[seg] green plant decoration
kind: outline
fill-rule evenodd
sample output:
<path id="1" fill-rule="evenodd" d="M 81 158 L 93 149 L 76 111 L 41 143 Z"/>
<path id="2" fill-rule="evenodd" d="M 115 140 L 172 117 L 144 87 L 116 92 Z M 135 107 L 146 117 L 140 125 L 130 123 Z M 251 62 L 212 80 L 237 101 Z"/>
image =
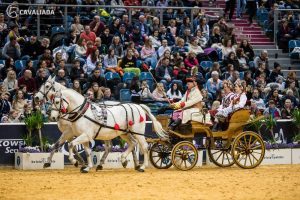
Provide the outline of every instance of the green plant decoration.
<path id="1" fill-rule="evenodd" d="M 36 124 L 35 123 L 35 119 L 33 115 L 31 115 L 27 117 L 24 120 L 24 122 L 28 131 L 28 136 L 27 134 L 25 138 L 25 142 L 28 146 L 32 146 L 32 132 L 35 128 Z"/>
<path id="2" fill-rule="evenodd" d="M 44 151 L 44 145 L 42 137 L 41 129 L 44 124 L 42 112 L 41 114 L 41 111 L 36 111 L 34 115 L 35 121 L 35 127 L 38 131 L 38 132 L 40 143 L 41 150 Z"/>
<path id="3" fill-rule="evenodd" d="M 269 117 L 265 118 L 264 123 L 266 127 L 266 130 L 269 130 L 271 134 L 272 138 L 271 143 L 274 143 L 275 141 L 275 139 L 273 129 L 276 125 L 276 119 L 274 118 L 270 115 Z"/>

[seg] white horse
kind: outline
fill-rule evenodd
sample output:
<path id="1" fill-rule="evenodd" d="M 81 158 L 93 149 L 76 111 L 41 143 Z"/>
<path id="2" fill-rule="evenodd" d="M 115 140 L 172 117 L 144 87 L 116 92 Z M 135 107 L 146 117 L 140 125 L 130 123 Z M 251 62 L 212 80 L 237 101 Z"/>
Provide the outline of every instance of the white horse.
<path id="1" fill-rule="evenodd" d="M 74 136 L 72 126 L 72 122 L 65 120 L 61 120 L 57 122 L 59 130 L 63 133 L 62 134 L 58 141 L 55 144 L 52 150 L 48 159 L 47 163 L 44 164 L 45 169 L 46 168 L 51 166 L 51 162 L 54 154 L 60 147 L 64 145 L 65 141 L 66 141 L 70 142 L 73 138 Z M 35 102 L 43 100 L 44 98 L 48 101 L 54 98 L 56 92 L 62 90 L 67 89 L 66 87 L 59 83 L 55 82 L 55 77 L 51 78 L 49 75 L 49 77 L 45 83 L 40 87 L 39 91 L 35 94 L 34 98 Z M 112 144 L 111 141 L 104 141 L 105 143 L 105 151 L 101 159 L 99 164 L 96 169 L 98 170 L 102 170 L 103 168 L 103 164 L 104 164 L 107 157 L 112 148 Z M 79 160 L 80 164 L 84 166 L 84 161 L 78 152 L 76 148 L 74 148 L 74 152 L 77 159 Z M 137 158 L 135 151 L 132 152 L 134 164 L 136 171 L 139 168 Z M 69 157 L 70 160 L 74 161 L 73 157 L 73 154 L 70 154 Z M 78 166 L 78 161 L 75 161 L 76 162 L 72 162 L 77 168 Z M 83 145 L 85 150 L 86 149 L 85 145 Z M 126 167 L 125 164 L 124 167 Z"/>
<path id="2" fill-rule="evenodd" d="M 140 146 L 140 149 L 144 155 L 144 162 L 138 171 L 143 171 L 148 165 L 148 145 L 144 136 L 146 124 L 146 115 L 152 120 L 155 131 L 159 137 L 167 137 L 161 125 L 151 113 L 150 109 L 146 105 L 128 104 L 123 104 L 114 106 L 107 108 L 107 114 L 106 123 L 99 122 L 94 115 L 89 102 L 84 99 L 85 98 L 73 90 L 67 89 L 58 92 L 53 101 L 50 117 L 53 120 L 64 120 L 64 116 L 75 112 L 79 113 L 76 117 L 76 121 L 72 125 L 74 136 L 78 136 L 74 140 L 69 143 L 69 152 L 76 145 L 89 143 L 92 139 L 101 140 L 111 140 L 119 136 L 127 142 L 129 148 L 121 155 L 121 161 L 123 165 L 127 163 L 126 158 L 135 146 L 133 138 L 137 140 Z M 88 172 L 91 167 L 92 169 L 91 149 L 87 145 L 86 147 L 88 166 L 80 171 L 84 172 Z"/>

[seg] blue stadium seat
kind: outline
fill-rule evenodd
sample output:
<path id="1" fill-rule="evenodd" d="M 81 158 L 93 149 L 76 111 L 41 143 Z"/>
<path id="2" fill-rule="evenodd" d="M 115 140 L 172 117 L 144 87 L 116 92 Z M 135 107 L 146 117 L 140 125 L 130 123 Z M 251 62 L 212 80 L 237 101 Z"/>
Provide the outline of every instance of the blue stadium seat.
<path id="1" fill-rule="evenodd" d="M 300 47 L 300 40 L 296 40 L 296 47 Z"/>
<path id="2" fill-rule="evenodd" d="M 38 64 L 39 61 L 37 60 L 33 60 L 33 67 L 36 71 L 37 70 Z"/>
<path id="3" fill-rule="evenodd" d="M 210 73 L 206 73 L 205 75 L 205 79 L 208 80 L 210 77 L 211 79 L 211 74 Z"/>
<path id="4" fill-rule="evenodd" d="M 5 64 L 5 60 L 0 60 L 0 64 L 6 65 Z"/>
<path id="5" fill-rule="evenodd" d="M 240 74 L 240 79 L 243 80 L 244 78 L 244 72 L 239 72 Z"/>
<path id="6" fill-rule="evenodd" d="M 133 72 L 125 72 L 123 76 L 123 82 L 126 83 L 130 83 L 131 81 L 135 75 Z"/>
<path id="7" fill-rule="evenodd" d="M 213 66 L 213 62 L 211 61 L 201 61 L 200 66 L 204 69 L 211 68 Z"/>
<path id="8" fill-rule="evenodd" d="M 56 27 L 52 27 L 51 32 L 51 37 L 56 34 L 60 33 L 64 33 L 65 31 L 65 29 L 63 27 L 59 26 L 54 26 Z"/>
<path id="9" fill-rule="evenodd" d="M 130 102 L 131 100 L 131 93 L 129 89 L 121 89 L 120 92 L 120 101 L 123 102 Z"/>
<path id="10" fill-rule="evenodd" d="M 105 74 L 105 79 L 108 80 L 112 80 L 113 78 L 113 72 L 108 72 L 106 73 Z"/>
<path id="11" fill-rule="evenodd" d="M 24 60 L 16 60 L 15 63 L 15 65 L 17 73 L 21 72 L 25 67 L 26 65 L 26 61 Z"/>
<path id="12" fill-rule="evenodd" d="M 151 74 L 149 73 L 151 72 L 141 72 L 139 79 L 142 80 L 153 80 L 153 78 Z"/>
<path id="13" fill-rule="evenodd" d="M 296 40 L 290 40 L 288 44 L 289 52 L 289 54 L 292 50 L 293 52 L 293 50 L 297 45 Z"/>

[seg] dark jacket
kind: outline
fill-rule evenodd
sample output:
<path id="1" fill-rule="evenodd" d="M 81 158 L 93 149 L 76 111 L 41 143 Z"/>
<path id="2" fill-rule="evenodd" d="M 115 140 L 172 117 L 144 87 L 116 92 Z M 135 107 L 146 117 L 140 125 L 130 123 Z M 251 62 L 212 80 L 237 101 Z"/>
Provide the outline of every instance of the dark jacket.
<path id="1" fill-rule="evenodd" d="M 156 75 L 157 81 L 165 80 L 164 75 L 165 77 L 165 66 L 162 65 L 162 66 L 157 67 L 155 71 L 156 71 Z M 171 78 L 172 79 L 174 78 L 173 71 L 172 67 L 170 66 L 166 67 L 168 68 L 168 71 Z"/>
<path id="2" fill-rule="evenodd" d="M 24 85 L 26 85 L 27 91 L 30 93 L 32 93 L 36 91 L 37 90 L 35 80 L 32 78 L 26 80 L 23 75 L 22 77 L 18 79 L 18 84 L 19 86 Z"/>
<path id="3" fill-rule="evenodd" d="M 87 88 L 90 88 L 92 85 L 92 83 L 97 82 L 100 88 L 101 87 L 107 87 L 106 81 L 104 77 L 101 76 L 97 77 L 96 77 L 93 75 L 89 77 L 87 83 Z"/>

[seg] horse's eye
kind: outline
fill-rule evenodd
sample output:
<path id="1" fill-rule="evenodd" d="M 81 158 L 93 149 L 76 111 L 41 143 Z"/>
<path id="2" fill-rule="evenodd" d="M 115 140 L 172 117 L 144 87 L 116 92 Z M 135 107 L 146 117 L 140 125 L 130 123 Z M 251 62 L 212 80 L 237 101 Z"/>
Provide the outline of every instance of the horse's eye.
<path id="1" fill-rule="evenodd" d="M 57 104 L 59 104 L 59 101 L 54 102 Z"/>
<path id="2" fill-rule="evenodd" d="M 47 88 L 49 88 L 48 84 L 46 87 Z"/>

